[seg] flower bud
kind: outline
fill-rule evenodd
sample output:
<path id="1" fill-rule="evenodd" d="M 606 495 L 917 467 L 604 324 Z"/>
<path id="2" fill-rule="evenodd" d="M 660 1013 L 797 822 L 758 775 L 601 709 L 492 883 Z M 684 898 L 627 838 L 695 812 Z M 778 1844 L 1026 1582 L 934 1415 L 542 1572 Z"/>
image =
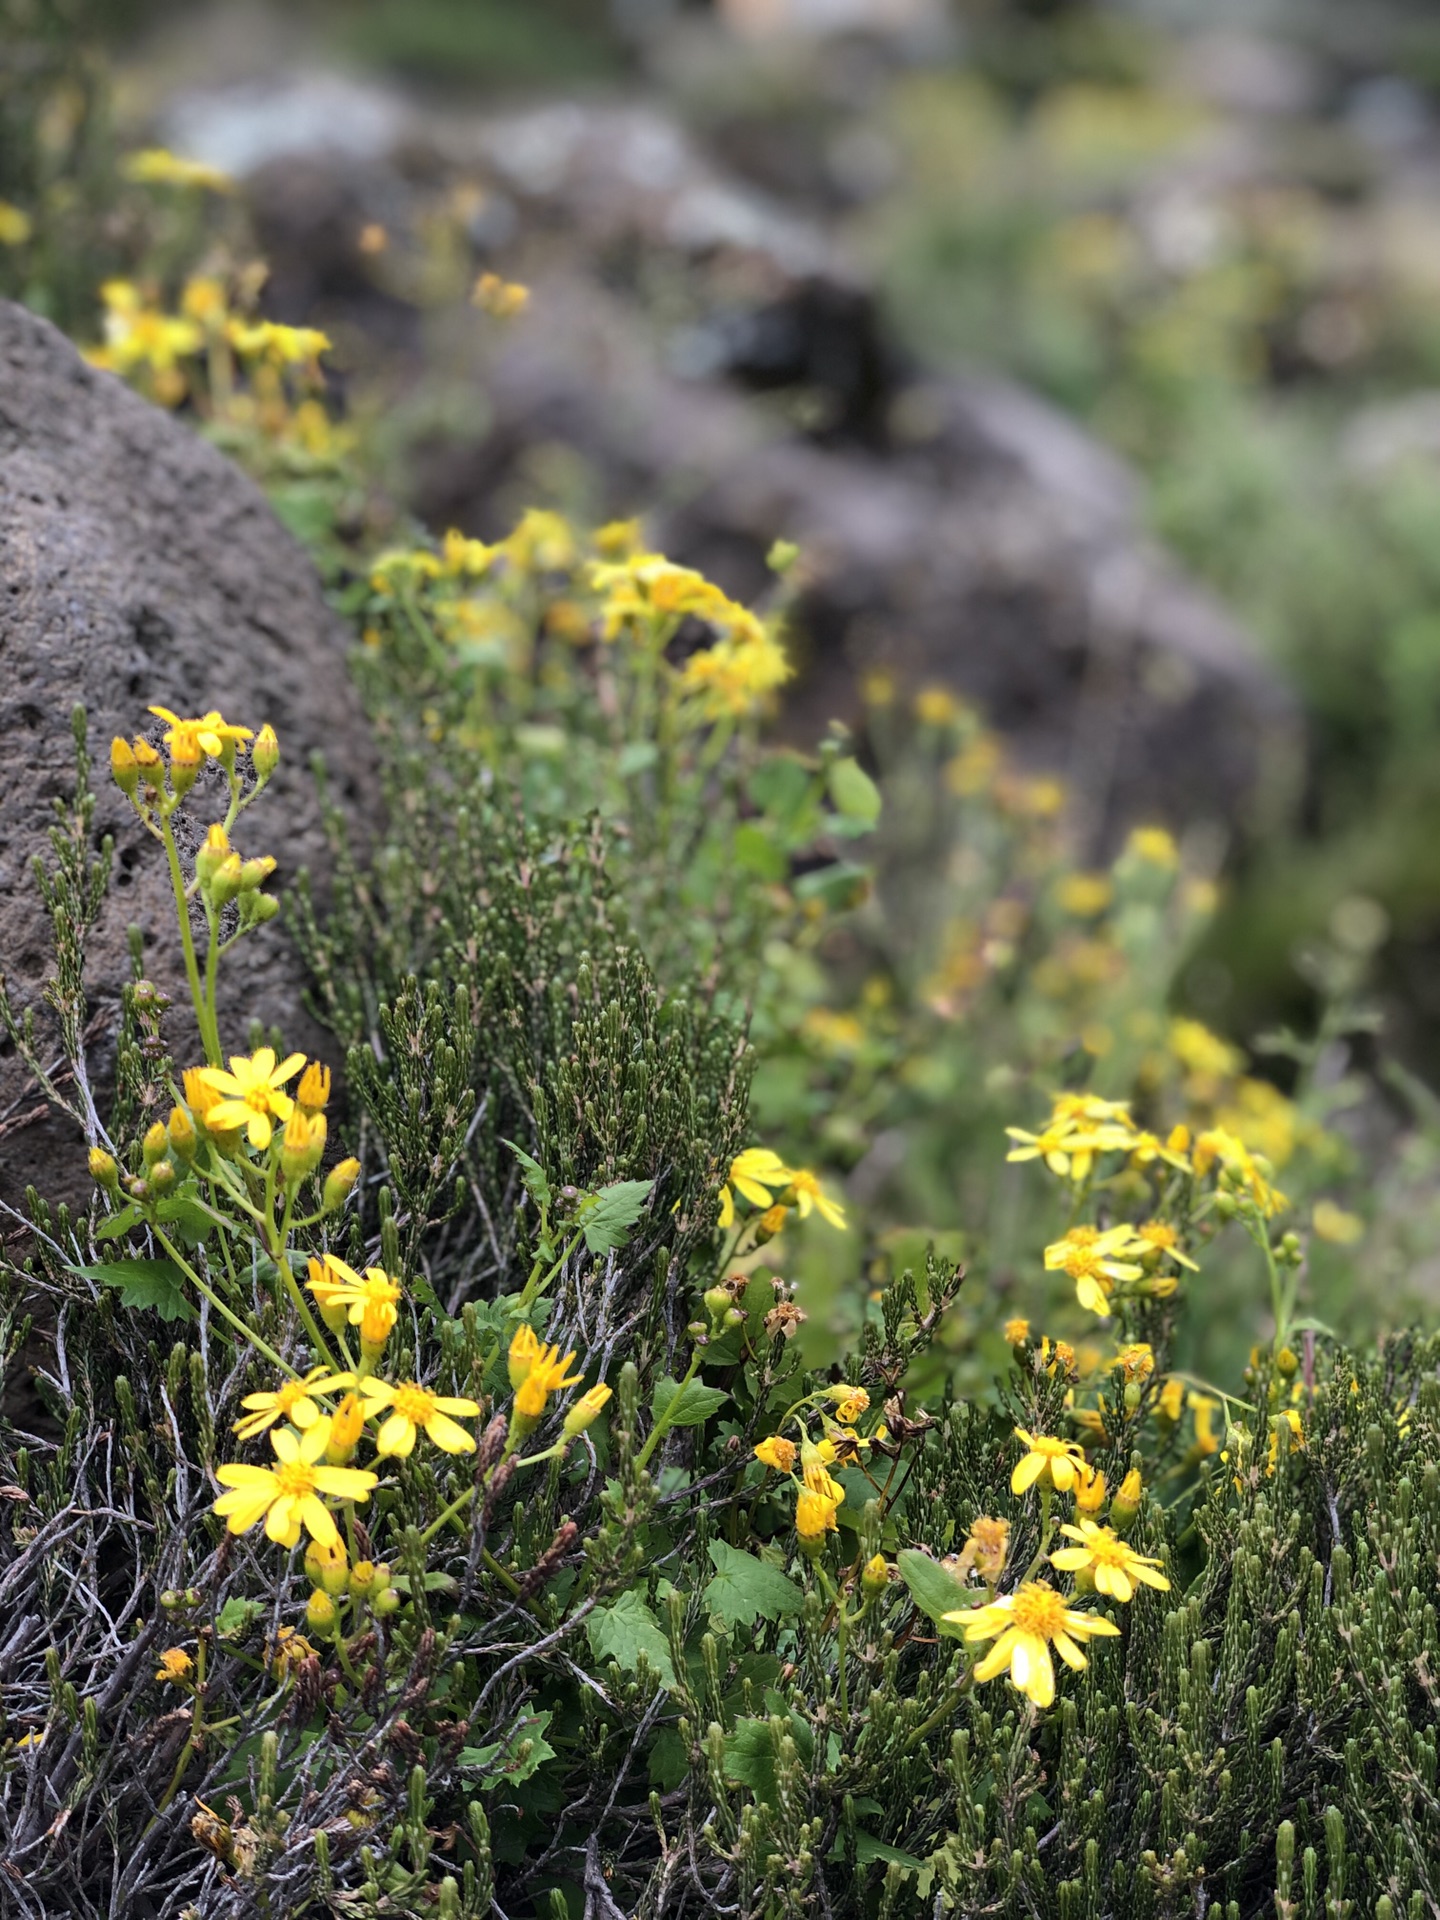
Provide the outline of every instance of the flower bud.
<path id="1" fill-rule="evenodd" d="M 1234 1195 L 1221 1189 L 1215 1195 L 1215 1210 L 1217 1217 L 1224 1221 L 1232 1220 L 1238 1210 L 1238 1203 Z"/>
<path id="2" fill-rule="evenodd" d="M 266 924 L 279 910 L 279 901 L 276 897 L 256 892 L 246 892 L 241 895 L 242 920 L 248 925 Z"/>
<path id="3" fill-rule="evenodd" d="M 270 779 L 279 763 L 280 755 L 277 736 L 272 726 L 267 722 L 259 731 L 251 746 L 251 761 L 258 787 L 263 785 Z"/>
<path id="4" fill-rule="evenodd" d="M 777 1203 L 758 1216 L 754 1224 L 753 1238 L 757 1246 L 766 1244 L 780 1233 L 786 1221 L 787 1211 L 785 1206 Z"/>
<path id="5" fill-rule="evenodd" d="M 733 1304 L 733 1297 L 729 1289 L 722 1285 L 716 1285 L 706 1290 L 703 1296 L 704 1304 L 711 1317 L 712 1323 L 718 1323 Z"/>
<path id="6" fill-rule="evenodd" d="M 175 1589 L 166 1589 L 159 1595 L 159 1603 L 162 1609 L 167 1612 L 175 1612 L 184 1610 L 186 1603 L 185 1595 L 183 1591 Z"/>
<path id="7" fill-rule="evenodd" d="M 866 1596 L 874 1598 L 886 1591 L 890 1580 L 890 1568 L 882 1553 L 877 1552 L 864 1566 L 861 1576 L 861 1590 Z"/>
<path id="8" fill-rule="evenodd" d="M 91 1148 L 89 1154 L 89 1169 L 93 1179 L 109 1193 L 117 1193 L 119 1182 L 119 1168 L 113 1156 L 98 1146 Z"/>
<path id="9" fill-rule="evenodd" d="M 198 776 L 204 757 L 196 742 L 188 738 L 178 736 L 172 744 L 170 762 L 170 776 L 172 787 L 177 797 L 181 797 L 193 787 Z"/>
<path id="10" fill-rule="evenodd" d="M 374 1613 L 382 1617 L 393 1615 L 402 1606 L 402 1595 L 393 1587 L 389 1587 L 372 1597 L 369 1603 Z"/>
<path id="11" fill-rule="evenodd" d="M 112 775 L 123 793 L 133 800 L 138 789 L 140 770 L 134 751 L 127 741 L 118 736 L 111 740 L 110 759 Z"/>
<path id="12" fill-rule="evenodd" d="M 377 1570 L 374 1562 L 367 1559 L 356 1562 L 350 1571 L 349 1582 L 350 1592 L 357 1597 L 362 1598 L 368 1597 L 375 1584 Z M 381 1582 L 381 1587 L 388 1582 Z"/>
<path id="13" fill-rule="evenodd" d="M 1276 1368 L 1282 1377 L 1288 1379 L 1293 1378 L 1299 1368 L 1299 1360 L 1293 1351 L 1286 1347 L 1281 1349 L 1275 1357 Z"/>
<path id="14" fill-rule="evenodd" d="M 350 1391 L 344 1395 L 332 1420 L 326 1451 L 327 1464 L 344 1465 L 352 1458 L 363 1432 L 365 1419 L 363 1402 L 357 1393 Z"/>
<path id="15" fill-rule="evenodd" d="M 210 886 L 217 872 L 233 850 L 224 826 L 219 823 L 212 823 L 195 857 L 195 872 L 202 886 Z"/>
<path id="16" fill-rule="evenodd" d="M 177 1179 L 177 1171 L 173 1163 L 167 1159 L 158 1160 L 149 1170 L 148 1181 L 153 1198 L 162 1196 L 173 1188 Z"/>
<path id="17" fill-rule="evenodd" d="M 317 1588 L 311 1594 L 306 1607 L 306 1621 L 309 1628 L 321 1636 L 330 1637 L 337 1631 L 339 1624 L 339 1611 L 334 1600 L 327 1591 Z"/>
<path id="18" fill-rule="evenodd" d="M 256 891 L 276 869 L 277 863 L 274 857 L 266 855 L 247 859 L 242 863 L 240 877 L 240 890 L 250 892 Z"/>
<path id="19" fill-rule="evenodd" d="M 142 1151 L 147 1168 L 152 1166 L 168 1153 L 171 1142 L 165 1123 L 156 1120 L 147 1130 L 142 1145 Z"/>
<path id="20" fill-rule="evenodd" d="M 147 741 L 137 735 L 132 744 L 132 751 L 140 777 L 149 788 L 158 792 L 164 783 L 164 762 L 157 750 Z"/>
<path id="21" fill-rule="evenodd" d="M 338 1540 L 332 1545 L 323 1544 L 312 1539 L 305 1554 L 304 1569 L 313 1586 L 332 1597 L 345 1591 L 350 1575 L 345 1547 Z"/>
<path id="22" fill-rule="evenodd" d="M 321 1212 L 327 1214 L 335 1211 L 342 1206 L 355 1185 L 361 1171 L 359 1161 L 353 1157 L 347 1157 L 330 1170 L 325 1179 L 322 1191 Z"/>
<path id="23" fill-rule="evenodd" d="M 1138 1469 L 1132 1468 L 1125 1476 L 1112 1501 L 1109 1517 L 1112 1525 L 1119 1531 L 1123 1531 L 1132 1524 L 1138 1513 L 1143 1494 L 1141 1476 Z"/>
<path id="24" fill-rule="evenodd" d="M 198 1136 L 190 1115 L 183 1106 L 177 1105 L 172 1109 L 167 1125 L 168 1136 L 174 1155 L 187 1165 L 194 1160 L 198 1146 Z"/>
<path id="25" fill-rule="evenodd" d="M 217 908 L 229 903 L 240 890 L 243 864 L 238 853 L 232 851 L 218 863 L 206 884 L 206 893 L 212 905 Z"/>
<path id="26" fill-rule="evenodd" d="M 600 1414 L 612 1396 L 612 1390 L 609 1386 L 601 1384 L 591 1388 L 567 1411 L 563 1423 L 563 1433 L 566 1438 L 573 1438 L 588 1428 Z"/>
<path id="27" fill-rule="evenodd" d="M 1078 1482 L 1075 1493 L 1076 1512 L 1087 1515 L 1096 1513 L 1103 1507 L 1106 1496 L 1106 1480 L 1103 1471 L 1087 1466 Z"/>
<path id="28" fill-rule="evenodd" d="M 327 1123 L 324 1114 L 307 1115 L 300 1107 L 294 1107 L 285 1125 L 281 1138 L 281 1160 L 282 1178 L 287 1185 L 296 1185 L 317 1167 L 323 1154 L 327 1131 Z"/>

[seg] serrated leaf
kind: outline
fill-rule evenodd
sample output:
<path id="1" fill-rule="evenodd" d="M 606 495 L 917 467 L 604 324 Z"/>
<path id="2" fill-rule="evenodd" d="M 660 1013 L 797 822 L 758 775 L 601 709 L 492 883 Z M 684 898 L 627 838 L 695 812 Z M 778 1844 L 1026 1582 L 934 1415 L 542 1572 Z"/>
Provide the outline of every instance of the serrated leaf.
<path id="1" fill-rule="evenodd" d="M 117 1289 L 125 1306 L 134 1310 L 153 1310 L 166 1322 L 194 1320 L 197 1316 L 185 1292 L 185 1277 L 170 1259 L 136 1259 L 72 1268 L 77 1274 Z"/>
<path id="2" fill-rule="evenodd" d="M 879 821 L 882 805 L 881 794 L 875 783 L 853 758 L 845 757 L 832 762 L 828 776 L 828 788 L 831 799 L 838 811 L 848 819 L 873 827 Z"/>
<path id="3" fill-rule="evenodd" d="M 636 1591 L 623 1592 L 611 1605 L 596 1607 L 589 1617 L 587 1627 L 592 1652 L 598 1661 L 614 1660 L 624 1673 L 637 1673 L 641 1654 L 667 1687 L 673 1687 L 675 1678 L 668 1640 L 648 1607 Z"/>
<path id="4" fill-rule="evenodd" d="M 908 1871 L 919 1872 L 923 1870 L 925 1862 L 904 1850 L 891 1845 L 862 1830 L 856 1833 L 856 1863 L 861 1866 L 877 1863 L 896 1864 Z M 830 1851 L 829 1859 L 844 1858 L 844 1843 L 838 1839 Z"/>
<path id="5" fill-rule="evenodd" d="M 730 1398 L 728 1392 L 707 1386 L 694 1379 L 684 1386 L 683 1398 L 672 1413 L 671 1409 L 682 1384 L 667 1376 L 657 1383 L 652 1397 L 651 1411 L 657 1421 L 665 1417 L 669 1427 L 699 1426 Z"/>
<path id="6" fill-rule="evenodd" d="M 264 1603 L 258 1600 L 233 1597 L 224 1603 L 216 1617 L 216 1626 L 219 1633 L 226 1637 L 239 1637 L 264 1610 Z"/>
<path id="7" fill-rule="evenodd" d="M 582 1202 L 580 1214 L 586 1246 L 593 1255 L 599 1256 L 624 1246 L 631 1226 L 638 1220 L 654 1184 L 653 1180 L 642 1181 L 631 1180 L 611 1183 Z"/>
<path id="8" fill-rule="evenodd" d="M 188 1247 L 198 1246 L 208 1239 L 215 1228 L 215 1221 L 202 1203 L 192 1197 L 181 1195 L 162 1201 L 157 1211 L 160 1221 L 177 1228 L 181 1238 Z"/>
<path id="9" fill-rule="evenodd" d="M 537 1161 L 514 1142 L 507 1139 L 501 1142 L 512 1150 L 521 1166 L 523 1183 L 528 1193 L 540 1208 L 548 1210 L 552 1201 L 552 1193 L 546 1174 Z"/>
<path id="10" fill-rule="evenodd" d="M 943 1619 L 945 1613 L 974 1607 L 984 1601 L 983 1593 L 968 1587 L 928 1555 L 913 1549 L 905 1549 L 896 1557 L 899 1571 L 917 1607 L 948 1637 L 960 1637 L 961 1627 Z"/>
<path id="11" fill-rule="evenodd" d="M 716 1540 L 709 1544 L 709 1555 L 717 1571 L 704 1590 L 704 1601 L 711 1614 L 716 1616 L 727 1626 L 752 1626 L 758 1618 L 771 1622 L 800 1611 L 805 1598 L 800 1587 L 776 1568 L 727 1543 Z"/>
<path id="12" fill-rule="evenodd" d="M 142 1217 L 142 1211 L 136 1203 L 130 1202 L 117 1213 L 101 1223 L 93 1236 L 96 1241 L 102 1243 L 123 1237 Z"/>
<path id="13" fill-rule="evenodd" d="M 726 1779 L 749 1788 L 757 1801 L 763 1804 L 773 1804 L 777 1800 L 775 1743 L 769 1719 L 750 1717 L 739 1719 L 725 1740 L 723 1768 Z M 771 1692 L 767 1692 L 766 1705 L 774 1712 L 788 1718 L 790 1731 L 803 1765 L 809 1767 L 814 1751 L 814 1736 L 811 1727 Z"/>
<path id="14" fill-rule="evenodd" d="M 552 1711 L 548 1709 L 522 1719 L 504 1740 L 477 1747 L 462 1748 L 458 1756 L 458 1765 L 462 1770 L 478 1772 L 487 1777 L 483 1784 L 515 1786 L 527 1781 L 545 1761 L 555 1757 L 555 1750 L 544 1736 L 552 1717 Z M 529 1747 L 522 1757 L 521 1750 L 528 1741 Z"/>

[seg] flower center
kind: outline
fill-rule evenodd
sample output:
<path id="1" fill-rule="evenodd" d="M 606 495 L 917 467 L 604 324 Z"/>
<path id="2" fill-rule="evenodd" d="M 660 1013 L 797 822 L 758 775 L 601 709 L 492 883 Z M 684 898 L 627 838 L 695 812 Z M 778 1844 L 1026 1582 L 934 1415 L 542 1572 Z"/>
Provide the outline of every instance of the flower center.
<path id="1" fill-rule="evenodd" d="M 1085 1544 L 1097 1564 L 1123 1568 L 1129 1559 L 1129 1549 L 1109 1528 L 1089 1537 Z"/>
<path id="2" fill-rule="evenodd" d="M 283 1415 L 288 1415 L 297 1404 L 308 1396 L 308 1389 L 304 1381 L 292 1381 L 284 1384 L 276 1393 L 275 1400 L 277 1411 Z"/>
<path id="3" fill-rule="evenodd" d="M 1065 1271 L 1070 1278 L 1075 1280 L 1102 1276 L 1102 1258 L 1091 1246 L 1074 1246 L 1066 1256 Z"/>
<path id="4" fill-rule="evenodd" d="M 270 1088 L 262 1083 L 248 1088 L 244 1096 L 245 1104 L 254 1112 L 263 1114 L 268 1112 Z"/>
<path id="5" fill-rule="evenodd" d="M 1022 1585 L 1015 1596 L 1012 1618 L 1015 1626 L 1020 1632 L 1049 1641 L 1064 1630 L 1065 1603 L 1061 1595 L 1039 1581 Z"/>
<path id="6" fill-rule="evenodd" d="M 273 1471 L 282 1494 L 295 1498 L 303 1498 L 312 1494 L 315 1489 L 315 1479 L 313 1467 L 299 1460 L 293 1462 L 279 1463 Z"/>
<path id="7" fill-rule="evenodd" d="M 405 1383 L 398 1388 L 392 1404 L 395 1412 L 416 1426 L 424 1427 L 434 1412 L 434 1395 L 413 1383 Z"/>
<path id="8" fill-rule="evenodd" d="M 1139 1228 L 1139 1236 L 1149 1244 L 1160 1249 L 1167 1249 L 1176 1245 L 1176 1235 L 1173 1228 L 1162 1222 L 1150 1222 Z"/>

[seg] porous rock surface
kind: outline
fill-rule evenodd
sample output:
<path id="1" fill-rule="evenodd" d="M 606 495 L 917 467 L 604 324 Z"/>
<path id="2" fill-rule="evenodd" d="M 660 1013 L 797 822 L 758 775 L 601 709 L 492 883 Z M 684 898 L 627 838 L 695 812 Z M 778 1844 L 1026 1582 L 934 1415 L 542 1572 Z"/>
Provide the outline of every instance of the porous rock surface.
<path id="1" fill-rule="evenodd" d="M 156 743 L 164 726 L 145 712 L 154 703 L 188 714 L 219 708 L 229 720 L 256 728 L 268 719 L 280 735 L 283 759 L 268 794 L 235 834 L 242 853 L 274 853 L 280 865 L 272 885 L 283 894 L 303 866 L 323 878 L 325 844 L 309 756 L 323 750 L 338 797 L 358 819 L 367 817 L 372 747 L 345 665 L 345 631 L 326 603 L 313 568 L 249 480 L 186 425 L 151 407 L 110 375 L 91 369 L 58 330 L 20 307 L 0 301 L 0 964 L 17 1007 L 35 1005 L 41 1030 L 54 1037 L 39 999 L 51 961 L 49 930 L 30 868 L 36 853 L 47 853 L 54 800 L 74 788 L 71 708 L 85 705 L 98 801 L 96 836 L 115 835 L 114 884 L 89 948 L 90 1057 L 102 1084 L 113 1063 L 121 990 L 129 975 L 127 926 L 143 929 L 146 973 L 174 998 L 165 1036 L 177 1060 L 194 1059 L 196 1043 L 164 857 L 109 779 L 109 740 L 143 727 Z M 87 1191 L 83 1142 L 71 1122 L 48 1112 L 7 1039 L 0 1046 L 0 1201 L 17 1208 L 30 1182 L 49 1198 L 73 1198 Z M 302 1003 L 304 973 L 280 916 L 237 948 L 222 978 L 221 1041 L 242 1048 L 252 1016 L 281 1029 L 289 1045 L 334 1054 Z M 0 1235 L 16 1231 L 14 1215 L 0 1213 Z"/>

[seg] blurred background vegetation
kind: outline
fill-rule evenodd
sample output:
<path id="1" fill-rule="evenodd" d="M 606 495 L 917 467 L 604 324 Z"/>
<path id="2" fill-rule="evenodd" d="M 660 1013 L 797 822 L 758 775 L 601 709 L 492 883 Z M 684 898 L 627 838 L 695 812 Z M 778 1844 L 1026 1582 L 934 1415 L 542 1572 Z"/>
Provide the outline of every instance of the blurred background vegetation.
<path id="1" fill-rule="evenodd" d="M 1134 469 L 1142 525 L 1227 606 L 1303 717 L 1304 766 L 1260 831 L 1236 825 L 1228 801 L 1169 822 L 1189 851 L 1159 898 L 1115 819 L 1097 841 L 1052 825 L 1023 750 L 1017 771 L 966 706 L 910 710 L 917 688 L 869 683 L 850 716 L 887 797 L 878 892 L 843 928 L 777 943 L 756 987 L 757 1122 L 824 1156 L 871 1218 L 848 1271 L 830 1240 L 797 1254 L 814 1299 L 862 1296 L 861 1262 L 935 1233 L 984 1266 L 992 1289 L 965 1341 L 1022 1280 L 1043 1230 L 997 1165 L 1000 1126 L 1032 1123 L 1057 1083 L 1180 1088 L 1270 1152 L 1308 1221 L 1322 1203 L 1311 1278 L 1314 1311 L 1352 1328 L 1433 1306 L 1440 994 L 1440 24 L 1430 7 L 1248 6 L 920 0 L 298 0 L 288 7 L 123 0 L 4 0 L 0 81 L 0 287 L 93 341 L 105 279 L 272 255 L 266 311 L 332 333 L 332 400 L 349 434 L 339 489 L 300 457 L 265 469 L 278 503 L 344 581 L 344 551 L 465 494 L 453 475 L 461 421 L 498 473 L 490 502 L 614 505 L 560 442 L 508 451 L 457 338 L 475 270 L 505 256 L 513 208 L 474 187 L 461 160 L 465 131 L 548 106 L 648 105 L 685 130 L 722 176 L 761 194 L 816 243 L 841 250 L 874 300 L 843 378 L 813 371 L 831 344 L 835 305 L 797 306 L 800 343 L 735 350 L 749 395 L 815 443 L 884 448 L 896 427 L 871 406 L 881 364 L 1002 373 L 1053 404 Z M 135 196 L 114 156 L 155 140 L 224 160 L 224 140 L 250 142 L 238 201 Z M 623 240 L 600 273 L 695 348 L 694 282 Z M 1217 1367 L 1250 1332 L 1217 1312 L 1192 1358 Z M 352 158 L 320 191 L 303 169 L 329 141 Z M 415 134 L 428 115 L 450 131 L 431 148 Z M 759 880 L 787 878 L 749 844 Z M 825 641 L 812 631 L 800 649 L 812 669 Z"/>

